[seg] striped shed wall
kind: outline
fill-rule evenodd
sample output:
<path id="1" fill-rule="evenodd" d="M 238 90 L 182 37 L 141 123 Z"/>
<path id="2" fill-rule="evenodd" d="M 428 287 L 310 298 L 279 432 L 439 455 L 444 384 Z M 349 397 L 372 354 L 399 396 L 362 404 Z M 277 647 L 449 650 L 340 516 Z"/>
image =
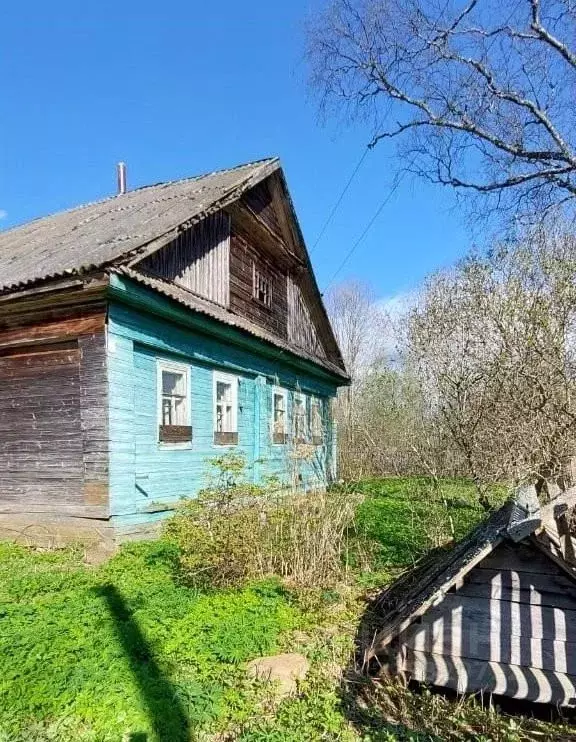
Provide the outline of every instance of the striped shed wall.
<path id="1" fill-rule="evenodd" d="M 244 455 L 246 463 L 246 478 L 259 484 L 270 478 L 306 489 L 318 489 L 326 486 L 332 476 L 334 455 L 334 430 L 328 419 L 329 402 L 336 392 L 335 384 L 289 364 L 277 350 L 271 357 L 235 345 L 233 337 L 226 339 L 177 325 L 165 318 L 143 313 L 122 303 L 111 302 L 109 308 L 107 354 L 109 385 L 110 489 L 110 515 L 117 528 L 128 531 L 144 523 L 151 523 L 168 515 L 181 498 L 196 496 L 208 483 L 210 460 L 230 450 Z M 158 435 L 158 364 L 171 362 L 189 369 L 192 440 L 184 443 L 171 444 L 160 441 Z M 285 389 L 288 406 L 288 428 L 290 432 L 295 395 L 303 393 L 320 401 L 324 409 L 326 424 L 322 442 L 296 450 L 292 436 L 283 444 L 272 443 L 272 396 L 274 388 Z M 221 371 L 237 379 L 238 442 L 234 445 L 217 445 L 214 441 L 214 375 Z"/>

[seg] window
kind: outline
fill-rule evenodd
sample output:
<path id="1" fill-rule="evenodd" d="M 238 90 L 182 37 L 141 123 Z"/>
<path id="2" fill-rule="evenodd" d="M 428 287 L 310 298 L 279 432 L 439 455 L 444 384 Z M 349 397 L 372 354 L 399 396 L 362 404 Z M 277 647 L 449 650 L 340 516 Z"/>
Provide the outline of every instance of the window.
<path id="1" fill-rule="evenodd" d="M 257 301 L 268 307 L 271 307 L 272 301 L 271 280 L 260 272 L 253 261 L 253 298 Z"/>
<path id="2" fill-rule="evenodd" d="M 311 399 L 310 418 L 310 423 L 312 442 L 315 445 L 321 445 L 323 442 L 323 405 L 322 400 L 316 398 Z"/>
<path id="3" fill-rule="evenodd" d="M 293 412 L 294 434 L 295 443 L 305 443 L 307 440 L 307 419 L 306 396 L 301 393 L 294 393 Z"/>
<path id="4" fill-rule="evenodd" d="M 218 445 L 233 445 L 238 443 L 237 418 L 237 399 L 238 381 L 237 377 L 224 374 L 214 373 L 214 443 Z"/>
<path id="5" fill-rule="evenodd" d="M 192 428 L 190 422 L 189 383 L 189 367 L 185 365 L 166 362 L 158 362 L 158 432 L 159 441 L 165 443 L 184 443 L 192 440 Z"/>
<path id="6" fill-rule="evenodd" d="M 286 444 L 288 439 L 287 430 L 287 391 L 278 388 L 274 388 L 272 397 L 273 401 L 272 406 L 272 442 L 275 444 Z"/>

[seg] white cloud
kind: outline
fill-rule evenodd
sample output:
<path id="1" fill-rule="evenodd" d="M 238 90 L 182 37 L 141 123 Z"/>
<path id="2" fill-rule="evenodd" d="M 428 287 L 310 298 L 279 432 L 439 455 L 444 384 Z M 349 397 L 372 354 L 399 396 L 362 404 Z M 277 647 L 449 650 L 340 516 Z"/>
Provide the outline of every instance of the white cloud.
<path id="1" fill-rule="evenodd" d="M 6 210 L 2 209 L 0 209 L 0 220 L 4 219 L 8 216 L 8 212 Z"/>
<path id="2" fill-rule="evenodd" d="M 379 299 L 375 302 L 375 306 L 386 318 L 386 332 L 384 340 L 381 344 L 381 348 L 390 361 L 394 362 L 398 357 L 398 345 L 401 335 L 403 320 L 408 313 L 417 303 L 419 292 L 418 288 L 415 288 L 385 297 Z"/>
<path id="3" fill-rule="evenodd" d="M 377 308 L 389 317 L 391 321 L 395 321 L 406 315 L 415 305 L 417 301 L 419 293 L 418 289 L 414 288 L 386 297 L 381 298 L 376 301 Z"/>

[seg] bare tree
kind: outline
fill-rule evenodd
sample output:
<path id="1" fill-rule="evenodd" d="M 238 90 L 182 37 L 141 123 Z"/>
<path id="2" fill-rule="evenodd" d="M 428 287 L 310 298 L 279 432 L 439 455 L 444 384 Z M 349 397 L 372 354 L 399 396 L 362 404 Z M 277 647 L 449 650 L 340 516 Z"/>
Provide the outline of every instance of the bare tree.
<path id="1" fill-rule="evenodd" d="M 559 208 L 573 214 L 576 194 L 576 117 L 573 110 L 576 91 L 576 4 L 571 0 L 371 0 L 331 0 L 325 10 L 313 21 L 308 32 L 312 82 L 320 94 L 324 110 L 335 108 L 353 116 L 371 119 L 374 131 L 370 147 L 385 139 L 398 139 L 406 168 L 432 181 L 455 188 L 458 192 L 482 195 L 488 213 L 542 217 Z"/>
<path id="2" fill-rule="evenodd" d="M 542 485 L 547 479 L 562 483 L 566 461 L 574 455 L 576 415 L 576 240 L 568 234 L 537 231 L 515 245 L 499 245 L 485 256 L 471 255 L 453 269 L 430 278 L 418 306 L 412 311 L 407 324 L 404 356 L 418 378 L 439 422 L 462 457 L 466 471 L 474 480 L 484 501 L 485 486 L 495 481 L 520 482 L 530 480 Z"/>
<path id="3" fill-rule="evenodd" d="M 381 356 L 386 340 L 386 323 L 384 315 L 379 309 L 369 285 L 358 281 L 348 281 L 335 287 L 326 297 L 326 305 L 351 381 L 350 386 L 339 391 L 335 412 L 340 432 L 339 438 L 340 464 L 339 469 L 344 476 L 358 475 L 363 469 L 364 456 L 359 457 L 360 441 L 363 437 L 361 430 L 366 422 L 359 413 L 357 397 L 363 381 L 377 359 Z"/>
<path id="4" fill-rule="evenodd" d="M 385 340 L 386 329 L 383 314 L 377 306 L 373 292 L 368 285 L 360 281 L 349 280 L 334 287 L 325 298 L 326 305 L 337 340 L 348 372 L 353 384 L 358 381 L 362 374 L 382 351 Z"/>

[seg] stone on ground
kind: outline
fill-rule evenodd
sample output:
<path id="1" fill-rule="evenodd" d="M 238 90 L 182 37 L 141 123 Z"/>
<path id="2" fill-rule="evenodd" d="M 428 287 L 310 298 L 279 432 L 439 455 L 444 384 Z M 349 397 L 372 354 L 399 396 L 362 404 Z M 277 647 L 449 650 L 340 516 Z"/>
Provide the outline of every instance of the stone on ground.
<path id="1" fill-rule="evenodd" d="M 248 663 L 247 670 L 249 675 L 259 680 L 268 681 L 275 684 L 278 695 L 282 697 L 293 695 L 297 689 L 297 683 L 305 678 L 309 670 L 309 662 L 303 655 L 295 653 L 288 653 L 277 655 L 257 658 Z"/>

